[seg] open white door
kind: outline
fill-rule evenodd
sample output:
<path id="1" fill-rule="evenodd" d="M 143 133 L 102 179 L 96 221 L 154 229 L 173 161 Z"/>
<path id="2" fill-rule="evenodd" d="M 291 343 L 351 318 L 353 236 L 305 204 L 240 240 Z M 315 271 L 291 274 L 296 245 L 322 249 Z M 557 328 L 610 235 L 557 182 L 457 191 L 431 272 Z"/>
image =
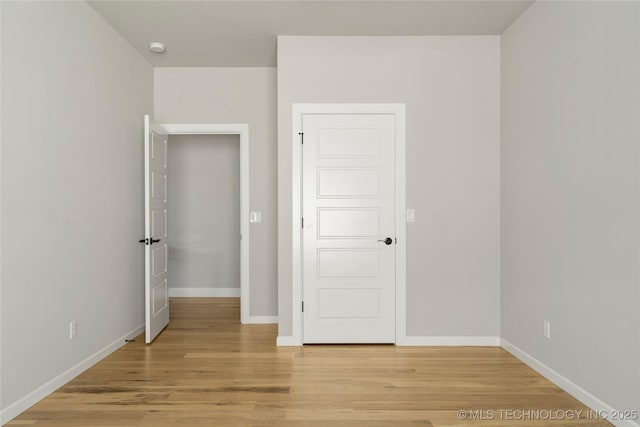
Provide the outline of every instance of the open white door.
<path id="1" fill-rule="evenodd" d="M 168 256 L 167 233 L 167 155 L 168 133 L 158 124 L 150 120 L 149 115 L 144 115 L 145 135 L 144 155 L 145 159 L 145 237 L 143 241 L 145 245 L 145 342 L 150 344 L 155 338 L 169 323 L 169 303 L 167 278 Z"/>

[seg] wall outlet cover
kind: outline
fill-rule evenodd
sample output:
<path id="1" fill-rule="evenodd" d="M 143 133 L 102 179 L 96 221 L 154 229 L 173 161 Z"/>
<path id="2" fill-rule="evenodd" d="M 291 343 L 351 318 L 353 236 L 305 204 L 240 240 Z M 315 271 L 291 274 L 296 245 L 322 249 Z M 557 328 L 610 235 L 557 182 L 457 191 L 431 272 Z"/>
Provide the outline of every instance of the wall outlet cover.
<path id="1" fill-rule="evenodd" d="M 69 323 L 69 340 L 74 339 L 77 334 L 77 322 L 74 320 Z"/>
<path id="2" fill-rule="evenodd" d="M 406 221 L 410 223 L 411 223 L 415 222 L 415 210 L 413 209 L 407 209 L 406 214 Z"/>
<path id="3" fill-rule="evenodd" d="M 550 339 L 550 321 L 546 320 L 544 320 L 544 336 L 548 339 Z"/>

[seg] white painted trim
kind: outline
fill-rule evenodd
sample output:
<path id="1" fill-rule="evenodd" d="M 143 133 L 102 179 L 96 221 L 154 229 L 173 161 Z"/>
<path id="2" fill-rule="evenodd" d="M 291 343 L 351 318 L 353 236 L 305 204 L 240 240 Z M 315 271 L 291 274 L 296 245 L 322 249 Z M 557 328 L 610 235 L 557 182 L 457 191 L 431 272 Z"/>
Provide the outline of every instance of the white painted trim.
<path id="1" fill-rule="evenodd" d="M 396 343 L 403 341 L 406 337 L 406 233 L 406 123 L 405 104 L 398 104 L 395 108 L 396 124 L 396 177 L 396 236 L 398 240 L 398 244 L 396 244 Z"/>
<path id="2" fill-rule="evenodd" d="M 396 156 L 396 236 L 398 240 L 396 247 L 396 342 L 403 339 L 406 333 L 406 224 L 405 220 L 406 204 L 406 131 L 405 104 L 342 104 L 321 103 L 317 104 L 298 103 L 292 105 L 293 115 L 292 138 L 292 320 L 292 329 L 291 344 L 285 345 L 303 345 L 303 321 L 301 313 L 302 291 L 302 238 L 301 227 L 296 218 L 302 218 L 302 184 L 302 154 L 299 134 L 302 130 L 302 119 L 304 114 L 393 114 L 396 118 L 396 142 L 395 146 Z"/>
<path id="3" fill-rule="evenodd" d="M 178 297 L 176 298 L 185 297 L 240 297 L 240 287 L 230 288 L 193 288 L 171 287 L 169 289 L 169 297 Z"/>
<path id="4" fill-rule="evenodd" d="M 142 324 L 88 357 L 80 362 L 8 406 L 4 410 L 0 411 L 0 424 L 7 423 L 73 379 L 126 344 L 125 340 L 133 338 L 141 334 L 145 331 L 145 324 Z"/>
<path id="5" fill-rule="evenodd" d="M 302 230 L 297 218 L 302 218 L 302 152 L 299 138 L 302 127 L 302 116 L 305 109 L 298 104 L 293 104 L 292 109 L 293 113 L 292 128 L 292 240 L 292 296 L 292 335 L 290 336 L 277 338 L 277 345 L 296 346 L 302 346 L 302 324 L 303 320 L 301 311 L 302 291 Z"/>
<path id="6" fill-rule="evenodd" d="M 2 348 L 2 335 L 0 331 L 0 379 L 3 378 L 3 365 L 1 360 Z M 2 305 L 2 291 L 1 276 L 2 266 L 1 262 L 2 258 L 0 248 L 0 308 Z M 0 164 L 2 164 L 1 160 L 2 156 L 2 133 L 1 129 L 2 125 L 2 120 L 0 120 Z M 2 91 L 2 80 L 1 76 L 2 72 L 1 55 L 0 56 L 0 99 L 2 99 L 1 95 Z M 1 216 L 2 208 L 2 202 L 1 204 L 2 197 L 0 197 L 0 224 L 2 224 Z M 1 403 L 3 402 L 2 393 L 2 388 L 0 385 L 0 409 L 1 409 Z M 0 22 L 2 22 L 2 10 L 3 6 L 0 0 Z M 2 425 L 4 417 L 1 410 L 0 411 L 0 425 Z M 0 31 L 0 46 L 2 46 L 2 31 Z M 0 118 L 3 118 L 1 108 L 2 103 L 0 101 Z M 2 240 L 2 230 L 0 225 L 0 243 Z M 1 179 L 0 180 L 0 188 L 2 188 Z M 0 177 L 3 175 L 0 173 Z"/>
<path id="7" fill-rule="evenodd" d="M 241 214 L 241 284 L 240 288 L 241 308 L 241 323 L 249 323 L 250 297 L 250 237 L 249 210 L 250 206 L 249 201 L 249 128 L 248 124 L 242 123 L 230 124 L 161 124 L 170 134 L 237 134 L 240 138 L 240 166 Z"/>
<path id="8" fill-rule="evenodd" d="M 559 373 L 503 338 L 500 338 L 500 346 L 515 357 L 555 384 L 591 409 L 599 413 L 601 413 L 609 415 L 617 410 Z M 636 427 L 640 426 L 637 422 L 627 420 L 616 422 L 611 421 L 615 426 Z M 607 417 L 610 421 L 612 417 Z M 634 409 L 632 408 L 622 408 L 625 409 Z"/>
<path id="9" fill-rule="evenodd" d="M 637 176 L 637 184 L 638 208 L 640 208 L 640 173 Z M 638 331 L 637 341 L 637 345 L 639 354 L 640 354 L 640 327 Z M 640 7 L 636 7 L 637 14 L 636 18 L 636 22 L 640 22 Z M 640 134 L 640 111 L 639 109 L 637 120 L 638 130 L 638 134 Z M 640 99 L 640 85 L 638 85 L 637 90 L 636 99 Z M 636 295 L 638 299 L 636 303 L 636 307 L 640 306 L 640 292 Z M 636 161 L 640 164 L 640 149 L 637 152 L 637 157 Z M 640 226 L 637 229 L 637 234 L 636 238 L 640 241 Z M 637 33 L 637 42 L 640 46 L 640 30 Z M 640 252 L 638 252 L 637 265 L 640 265 Z M 640 421 L 635 424 L 640 425 Z M 636 219 L 640 221 L 640 217 Z M 640 283 L 637 284 L 640 286 Z"/>
<path id="10" fill-rule="evenodd" d="M 403 346 L 500 346 L 500 338 L 495 336 L 405 336 L 396 341 L 396 345 Z"/>
<path id="11" fill-rule="evenodd" d="M 221 124 L 211 123 L 199 124 L 170 123 L 161 125 L 171 134 L 236 134 L 240 135 L 245 132 L 248 137 L 248 124 L 244 123 L 229 123 Z"/>
<path id="12" fill-rule="evenodd" d="M 245 323 L 252 324 L 277 324 L 278 320 L 278 316 L 249 316 L 248 322 Z"/>
<path id="13" fill-rule="evenodd" d="M 276 341 L 276 345 L 279 346 L 298 346 L 300 345 L 297 340 L 295 340 L 293 336 L 278 336 Z"/>

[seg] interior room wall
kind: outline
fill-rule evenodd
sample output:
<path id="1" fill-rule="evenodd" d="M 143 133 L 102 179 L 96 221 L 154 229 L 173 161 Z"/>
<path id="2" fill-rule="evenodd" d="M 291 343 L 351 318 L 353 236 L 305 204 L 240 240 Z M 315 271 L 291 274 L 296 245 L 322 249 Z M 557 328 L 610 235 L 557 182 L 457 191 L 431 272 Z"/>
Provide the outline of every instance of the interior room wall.
<path id="1" fill-rule="evenodd" d="M 239 296 L 240 286 L 240 139 L 238 135 L 170 135 L 168 147 L 168 164 L 169 176 L 167 197 L 168 209 L 169 270 L 169 285 L 170 295 L 185 296 Z"/>
<path id="2" fill-rule="evenodd" d="M 384 37 L 307 37 L 281 36 L 278 40 L 278 257 L 279 336 L 287 336 L 292 334 L 291 286 L 300 286 L 299 280 L 291 278 L 292 240 L 291 178 L 292 174 L 292 103 L 406 103 L 407 207 L 415 209 L 417 222 L 407 224 L 407 334 L 411 336 L 499 336 L 499 234 L 500 212 L 499 194 L 500 88 L 500 40 L 498 36 Z"/>
<path id="3" fill-rule="evenodd" d="M 277 223 L 276 110 L 276 74 L 274 68 L 155 68 L 155 121 L 162 123 L 249 123 L 249 210 L 262 212 L 262 222 L 250 224 L 250 316 L 275 316 L 277 312 L 277 250 L 278 246 Z"/>
<path id="4" fill-rule="evenodd" d="M 639 100 L 640 5 L 636 2 L 536 2 L 502 35 L 502 210 L 502 282 L 501 305 L 502 337 L 531 356 L 614 408 L 626 410 L 640 409 L 640 233 Z M 551 339 L 543 337 L 543 320 L 551 321 Z"/>
<path id="5" fill-rule="evenodd" d="M 153 109 L 153 68 L 85 2 L 2 2 L 1 45 L 2 86 L 1 161 L 2 234 L 1 379 L 3 419 L 15 415 L 60 385 L 57 381 L 73 373 L 76 366 L 85 366 L 105 349 L 116 349 L 133 332 L 139 332 L 143 322 L 144 249 L 137 241 L 143 236 L 143 115 Z M 77 337 L 69 340 L 69 322 L 77 321 Z"/>

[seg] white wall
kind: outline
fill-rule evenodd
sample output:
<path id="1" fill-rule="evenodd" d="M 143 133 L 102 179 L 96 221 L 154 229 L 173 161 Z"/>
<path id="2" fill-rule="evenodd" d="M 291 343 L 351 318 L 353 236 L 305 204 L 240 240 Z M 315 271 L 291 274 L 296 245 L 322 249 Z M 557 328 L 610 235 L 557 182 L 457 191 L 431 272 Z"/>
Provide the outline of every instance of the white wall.
<path id="1" fill-rule="evenodd" d="M 443 37 L 278 37 L 278 258 L 279 336 L 291 336 L 291 290 L 300 283 L 291 277 L 291 248 L 292 104 L 305 102 L 362 103 L 406 103 L 407 131 L 407 207 L 416 209 L 416 222 L 407 225 L 407 335 L 415 336 L 499 336 L 499 150 L 500 39 L 496 36 Z"/>
<path id="2" fill-rule="evenodd" d="M 169 281 L 170 293 L 179 288 L 199 288 L 202 295 L 212 288 L 236 289 L 239 296 L 240 280 L 240 146 L 238 135 L 171 135 L 169 139 L 168 156 L 169 181 L 167 199 L 168 205 Z"/>
<path id="3" fill-rule="evenodd" d="M 276 77 L 274 68 L 155 68 L 155 120 L 161 123 L 249 123 L 249 189 L 250 211 L 262 211 L 262 223 L 252 223 L 250 229 L 250 316 L 275 316 L 277 312 L 277 215 L 276 120 Z"/>
<path id="4" fill-rule="evenodd" d="M 616 409 L 640 409 L 640 252 L 640 202 L 639 127 L 640 120 L 639 5 L 635 2 L 536 2 L 502 36 L 502 337 Z M 551 320 L 551 340 L 543 337 L 544 319 Z"/>
<path id="5" fill-rule="evenodd" d="M 1 385 L 3 417 L 25 408 L 29 399 L 16 406 L 15 402 L 111 343 L 122 344 L 126 335 L 143 324 L 143 247 L 137 242 L 143 235 L 142 114 L 151 112 L 153 105 L 152 67 L 84 2 L 2 2 L 2 134 L 2 225 Z M 77 319 L 77 338 L 69 340 L 69 323 Z"/>

